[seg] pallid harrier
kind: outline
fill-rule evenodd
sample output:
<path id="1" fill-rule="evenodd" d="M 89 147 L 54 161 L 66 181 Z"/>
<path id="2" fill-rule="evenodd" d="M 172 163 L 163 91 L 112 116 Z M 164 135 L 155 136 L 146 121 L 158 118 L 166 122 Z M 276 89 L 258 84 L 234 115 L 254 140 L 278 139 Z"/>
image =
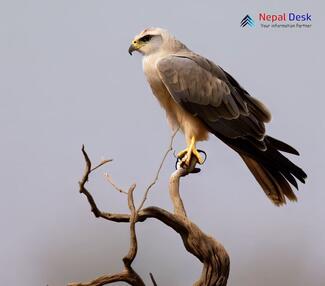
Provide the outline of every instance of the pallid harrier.
<path id="1" fill-rule="evenodd" d="M 154 94 L 163 108 L 165 109 L 168 121 L 173 129 L 180 127 L 185 136 L 188 147 L 177 155 L 188 166 L 192 156 L 196 156 L 199 163 L 204 163 L 196 147 L 196 141 L 208 140 L 208 134 L 212 133 L 239 154 L 266 194 L 276 206 L 285 204 L 287 198 L 291 201 L 297 200 L 288 182 L 298 189 L 297 179 L 304 183 L 307 176 L 304 171 L 282 155 L 279 151 L 299 155 L 298 151 L 287 144 L 265 134 L 265 123 L 270 121 L 271 115 L 265 105 L 252 96 L 244 89 L 238 83 L 234 78 L 220 67 L 209 60 L 193 52 L 164 29 L 158 28 L 148 28 L 134 38 L 129 49 L 129 53 L 137 51 L 143 55 L 143 69 Z"/>

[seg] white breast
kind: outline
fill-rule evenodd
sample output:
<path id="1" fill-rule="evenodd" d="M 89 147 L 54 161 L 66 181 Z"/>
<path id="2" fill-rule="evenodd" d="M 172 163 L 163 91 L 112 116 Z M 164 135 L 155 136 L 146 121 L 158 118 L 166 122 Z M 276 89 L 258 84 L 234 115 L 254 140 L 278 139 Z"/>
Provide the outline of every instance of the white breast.
<path id="1" fill-rule="evenodd" d="M 156 63 L 162 58 L 162 56 L 158 54 L 152 54 L 154 55 L 144 56 L 143 59 L 143 69 L 146 76 L 148 82 L 154 94 L 163 108 L 167 111 L 170 100 L 173 100 L 170 95 L 168 91 L 163 83 L 160 78 L 156 67 Z"/>

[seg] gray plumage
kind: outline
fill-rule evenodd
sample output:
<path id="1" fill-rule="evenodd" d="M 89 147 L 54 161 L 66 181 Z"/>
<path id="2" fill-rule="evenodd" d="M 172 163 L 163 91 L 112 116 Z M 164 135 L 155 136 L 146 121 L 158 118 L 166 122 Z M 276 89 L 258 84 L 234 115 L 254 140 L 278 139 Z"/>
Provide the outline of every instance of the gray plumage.
<path id="1" fill-rule="evenodd" d="M 154 94 L 166 112 L 169 123 L 174 129 L 179 125 L 185 136 L 187 143 L 193 138 L 197 141 L 206 140 L 209 132 L 216 136 L 239 154 L 266 194 L 276 206 L 286 203 L 285 197 L 293 201 L 297 198 L 291 188 L 289 182 L 298 189 L 297 179 L 304 183 L 307 176 L 303 171 L 284 156 L 279 151 L 287 152 L 298 155 L 298 153 L 294 148 L 283 142 L 265 134 L 265 123 L 270 121 L 271 115 L 266 106 L 242 88 L 234 78 L 220 67 L 209 60 L 193 52 L 163 29 L 155 28 L 145 30 L 137 36 L 130 47 L 129 52 L 136 50 L 143 54 L 143 65 L 146 76 Z"/>

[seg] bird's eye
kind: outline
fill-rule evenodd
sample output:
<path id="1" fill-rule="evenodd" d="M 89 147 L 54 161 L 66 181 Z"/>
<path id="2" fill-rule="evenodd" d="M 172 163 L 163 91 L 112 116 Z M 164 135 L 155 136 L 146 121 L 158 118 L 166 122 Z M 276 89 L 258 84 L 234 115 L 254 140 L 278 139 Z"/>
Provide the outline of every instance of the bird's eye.
<path id="1" fill-rule="evenodd" d="M 143 42 L 147 42 L 154 36 L 150 35 L 145 35 L 147 36 L 143 36 L 140 40 Z"/>

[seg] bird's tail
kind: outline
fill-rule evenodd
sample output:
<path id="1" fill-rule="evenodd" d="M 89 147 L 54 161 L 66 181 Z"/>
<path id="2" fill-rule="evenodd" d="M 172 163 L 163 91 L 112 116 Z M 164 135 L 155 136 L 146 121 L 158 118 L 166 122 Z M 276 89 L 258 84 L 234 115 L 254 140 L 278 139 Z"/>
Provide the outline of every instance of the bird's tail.
<path id="1" fill-rule="evenodd" d="M 237 151 L 266 194 L 275 205 L 279 206 L 286 203 L 286 198 L 291 201 L 296 201 L 297 199 L 290 185 L 291 183 L 298 191 L 298 185 L 296 179 L 297 179 L 304 184 L 307 177 L 306 173 L 301 168 L 297 166 L 284 156 L 280 151 L 297 155 L 299 155 L 298 151 L 289 145 L 283 142 L 269 136 L 265 136 L 264 141 L 266 145 L 266 150 L 262 151 L 248 143 L 241 141 L 234 140 L 226 143 L 235 150 Z M 221 138 L 218 136 L 221 140 L 226 138 Z"/>

